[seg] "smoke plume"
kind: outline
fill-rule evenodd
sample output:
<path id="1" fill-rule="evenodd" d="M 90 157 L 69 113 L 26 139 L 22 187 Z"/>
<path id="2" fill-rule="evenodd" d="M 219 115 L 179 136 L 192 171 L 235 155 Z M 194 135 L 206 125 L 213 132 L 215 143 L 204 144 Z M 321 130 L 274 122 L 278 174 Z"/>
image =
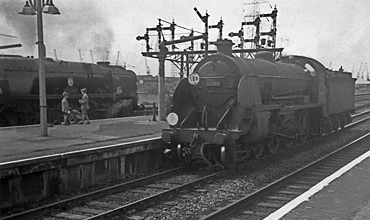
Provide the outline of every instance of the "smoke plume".
<path id="1" fill-rule="evenodd" d="M 81 0 L 72 2 L 60 1 L 54 1 L 55 6 L 60 10 L 61 15 L 50 15 L 43 13 L 44 41 L 46 48 L 46 55 L 53 58 L 55 49 L 58 59 L 79 61 L 79 48 L 81 51 L 81 55 L 84 62 L 91 62 L 90 55 L 90 50 L 93 50 L 94 60 L 101 60 L 107 58 L 107 51 L 111 50 L 111 47 L 114 40 L 114 33 L 112 28 L 109 23 L 108 19 L 101 13 L 101 11 L 93 1 Z M 27 53 L 35 53 L 37 28 L 36 27 L 36 16 L 27 16 L 18 14 L 24 5 L 24 0 L 2 0 L 0 4 L 0 11 L 7 23 L 12 26 L 17 35 L 24 47 Z"/>
<path id="2" fill-rule="evenodd" d="M 36 46 L 36 31 L 37 33 L 36 24 L 36 17 L 22 15 L 18 14 L 22 9 L 24 5 L 24 1 L 10 0 L 2 0 L 0 3 L 0 14 L 5 18 L 7 26 L 10 26 L 14 28 L 17 34 L 18 38 L 21 42 L 25 49 L 26 53 L 33 53 Z"/>

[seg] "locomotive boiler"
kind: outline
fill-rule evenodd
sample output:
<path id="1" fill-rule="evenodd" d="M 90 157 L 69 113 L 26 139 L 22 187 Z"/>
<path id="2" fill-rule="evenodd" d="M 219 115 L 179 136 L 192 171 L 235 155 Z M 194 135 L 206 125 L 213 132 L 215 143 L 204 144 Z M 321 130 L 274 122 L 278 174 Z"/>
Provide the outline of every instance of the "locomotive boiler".
<path id="1" fill-rule="evenodd" d="M 109 62 L 98 62 L 98 64 L 60 61 L 56 61 L 50 58 L 45 58 L 45 72 L 47 104 L 47 117 L 48 123 L 58 123 L 62 120 L 61 105 L 62 93 L 65 91 L 69 93 L 69 103 L 75 109 L 79 110 L 80 106 L 77 100 L 81 98 L 80 89 L 87 88 L 88 93 L 90 100 L 90 108 L 89 112 L 90 118 L 106 118 L 132 115 L 137 106 L 137 97 L 136 75 L 133 71 L 127 70 L 120 66 L 109 65 Z M 0 55 L 0 126 L 34 124 L 39 123 L 39 89 L 38 66 L 38 60 L 32 58 L 13 55 Z"/>
<path id="2" fill-rule="evenodd" d="M 288 56 L 275 60 L 271 53 L 263 51 L 257 52 L 254 59 L 245 59 L 233 56 L 231 48 L 231 41 L 217 41 L 218 54 L 207 57 L 200 62 L 189 77 L 181 81 L 174 92 L 172 109 L 167 118 L 170 125 L 170 129 L 164 129 L 162 133 L 162 140 L 171 146 L 172 157 L 179 162 L 192 161 L 201 159 L 211 166 L 216 164 L 228 167 L 234 167 L 236 163 L 252 154 L 257 158 L 261 157 L 267 152 L 275 154 L 283 147 L 291 147 L 304 142 L 312 135 L 320 135 L 340 128 L 351 122 L 350 114 L 354 109 L 354 80 L 349 72 L 329 71 L 319 62 L 311 58 L 300 56 Z"/>

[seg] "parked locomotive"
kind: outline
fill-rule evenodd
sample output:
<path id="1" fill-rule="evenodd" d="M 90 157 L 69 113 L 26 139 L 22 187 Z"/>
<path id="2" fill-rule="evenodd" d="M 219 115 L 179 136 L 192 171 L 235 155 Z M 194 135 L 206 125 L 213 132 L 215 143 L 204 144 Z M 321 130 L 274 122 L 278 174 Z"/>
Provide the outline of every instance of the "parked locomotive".
<path id="1" fill-rule="evenodd" d="M 231 41 L 217 41 L 218 54 L 207 57 L 198 64 L 188 78 L 181 81 L 174 92 L 172 112 L 166 117 L 171 127 L 162 131 L 162 140 L 170 145 L 173 158 L 179 161 L 203 160 L 210 165 L 220 164 L 230 168 L 234 167 L 236 163 L 252 154 L 257 158 L 261 157 L 268 151 L 274 155 L 283 147 L 289 148 L 306 141 L 311 135 L 321 135 L 338 129 L 351 122 L 351 114 L 354 110 L 354 97 L 355 85 L 350 73 L 339 71 L 331 71 L 327 69 L 319 62 L 311 58 L 300 56 L 289 56 L 274 60 L 271 53 L 262 51 L 257 53 L 254 59 L 243 59 L 232 55 Z"/>
<path id="2" fill-rule="evenodd" d="M 49 58 L 45 58 L 45 72 L 47 101 L 48 123 L 58 123 L 62 120 L 61 107 L 62 91 L 68 91 L 70 105 L 75 109 L 79 110 L 80 106 L 77 100 L 81 98 L 80 89 L 87 88 L 90 100 L 90 107 L 89 114 L 90 118 L 106 118 L 132 115 L 137 106 L 137 97 L 136 75 L 133 71 L 127 70 L 120 66 L 109 65 L 109 62 L 98 62 L 98 64 L 58 61 Z M 0 55 L 0 126 L 34 124 L 39 123 L 39 95 L 38 60 L 33 58 L 11 55 Z"/>

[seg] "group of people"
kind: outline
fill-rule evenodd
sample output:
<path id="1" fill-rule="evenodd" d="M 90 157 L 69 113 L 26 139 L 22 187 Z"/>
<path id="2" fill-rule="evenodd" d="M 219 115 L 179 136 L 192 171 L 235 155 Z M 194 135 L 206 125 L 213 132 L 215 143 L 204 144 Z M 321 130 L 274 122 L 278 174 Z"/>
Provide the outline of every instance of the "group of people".
<path id="1" fill-rule="evenodd" d="M 87 112 L 89 109 L 89 98 L 87 94 L 87 90 L 88 89 L 84 88 L 80 90 L 82 95 L 82 99 L 79 99 L 79 103 L 81 104 L 81 114 L 79 111 L 72 109 L 69 105 L 68 99 L 69 97 L 69 93 L 65 91 L 63 93 L 62 106 L 62 110 L 64 122 L 64 125 L 68 125 L 70 124 L 72 120 L 76 123 L 83 125 L 85 120 L 86 120 L 86 124 L 90 124 L 90 121 Z M 79 118 L 81 120 L 78 122 Z"/>

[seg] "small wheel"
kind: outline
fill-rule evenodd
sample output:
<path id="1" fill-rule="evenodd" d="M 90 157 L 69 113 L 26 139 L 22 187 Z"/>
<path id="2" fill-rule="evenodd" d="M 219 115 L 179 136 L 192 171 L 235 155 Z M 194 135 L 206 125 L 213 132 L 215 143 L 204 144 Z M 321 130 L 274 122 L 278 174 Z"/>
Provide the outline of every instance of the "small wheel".
<path id="1" fill-rule="evenodd" d="M 271 138 L 267 139 L 266 143 L 268 151 L 272 154 L 277 154 L 279 151 L 280 147 L 281 146 L 277 143 L 276 138 L 272 137 L 274 138 Z"/>
<path id="2" fill-rule="evenodd" d="M 235 147 L 232 145 L 230 144 L 226 146 L 221 146 L 220 151 L 220 157 L 222 165 L 230 169 L 234 169 L 238 161 L 237 160 L 236 152 L 235 151 Z"/>
<path id="3" fill-rule="evenodd" d="M 337 117 L 333 115 L 328 117 L 331 119 L 330 120 L 332 124 L 332 130 L 336 131 L 337 130 L 339 129 L 340 125 L 340 123 Z"/>
<path id="4" fill-rule="evenodd" d="M 221 146 L 220 152 L 221 162 L 223 165 L 226 164 L 227 160 L 226 162 L 226 147 L 225 146 Z"/>
<path id="5" fill-rule="evenodd" d="M 185 159 L 184 156 L 183 148 L 181 144 L 171 144 L 171 152 L 172 160 L 174 164 L 179 164 L 183 163 Z"/>
<path id="6" fill-rule="evenodd" d="M 340 122 L 340 128 L 343 129 L 345 127 L 346 123 L 345 113 L 340 113 L 339 115 L 338 113 L 338 118 Z"/>
<path id="7" fill-rule="evenodd" d="M 265 152 L 265 148 L 264 144 L 260 142 L 260 143 L 255 144 L 255 146 L 253 148 L 253 156 L 257 159 L 262 158 L 264 156 Z"/>
<path id="8" fill-rule="evenodd" d="M 322 134 L 326 134 L 330 132 L 332 129 L 332 124 L 330 120 L 328 119 L 330 118 L 324 118 L 322 121 Z"/>
<path id="9" fill-rule="evenodd" d="M 352 118 L 349 112 L 344 112 L 346 113 L 342 113 L 344 114 L 345 122 L 347 124 L 351 123 L 352 122 Z"/>

